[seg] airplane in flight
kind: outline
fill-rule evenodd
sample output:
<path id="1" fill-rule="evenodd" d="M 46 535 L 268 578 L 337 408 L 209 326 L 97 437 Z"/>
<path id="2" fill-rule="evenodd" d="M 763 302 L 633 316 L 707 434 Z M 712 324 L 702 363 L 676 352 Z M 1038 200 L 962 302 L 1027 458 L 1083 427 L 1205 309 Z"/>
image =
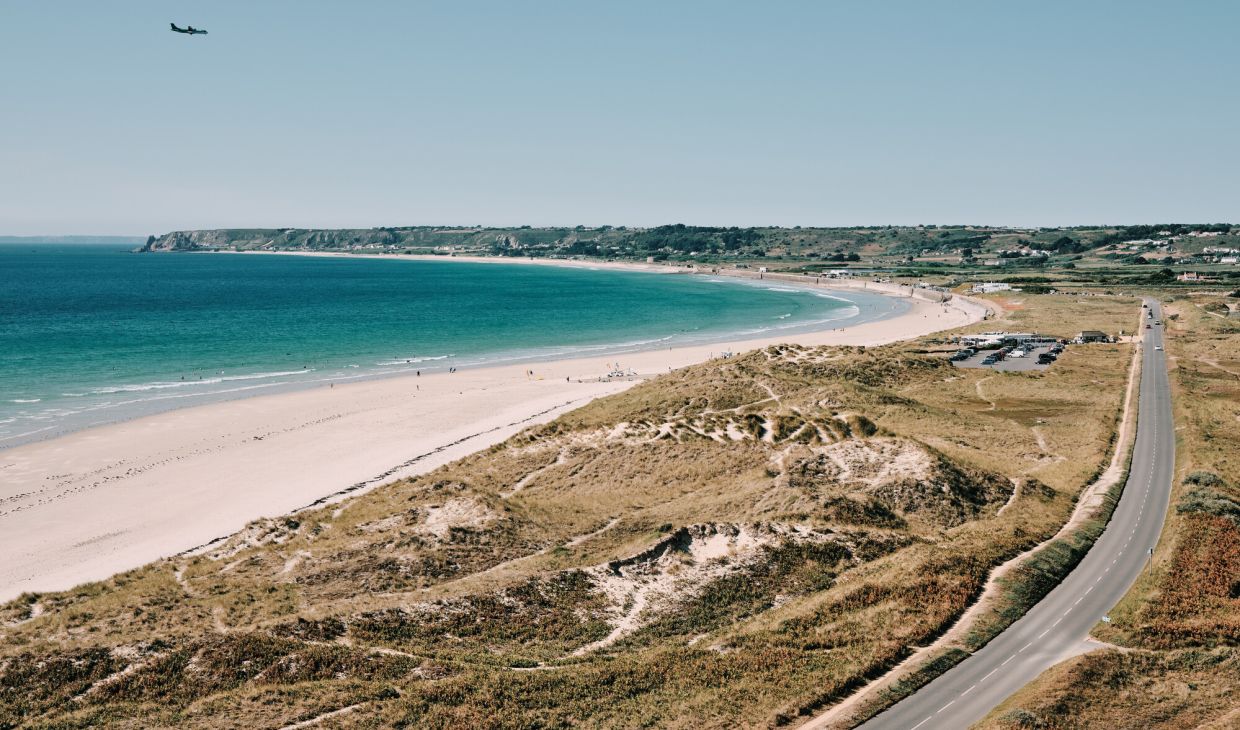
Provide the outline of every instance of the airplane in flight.
<path id="1" fill-rule="evenodd" d="M 175 32 L 192 35 L 201 34 L 205 34 L 209 33 L 205 30 L 196 29 L 192 26 L 188 26 L 185 28 L 180 28 L 175 25 L 175 23 L 170 24 L 172 32 Z"/>

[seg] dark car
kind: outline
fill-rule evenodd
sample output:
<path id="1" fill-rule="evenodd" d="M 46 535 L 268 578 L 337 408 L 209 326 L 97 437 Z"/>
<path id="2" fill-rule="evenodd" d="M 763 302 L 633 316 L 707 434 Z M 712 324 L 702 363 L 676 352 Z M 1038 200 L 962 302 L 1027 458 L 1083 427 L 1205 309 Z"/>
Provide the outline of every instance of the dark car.
<path id="1" fill-rule="evenodd" d="M 1055 356 L 1049 353 L 1043 353 L 1038 355 L 1037 360 L 1037 364 L 1042 365 L 1047 365 L 1052 363 L 1056 360 Z"/>

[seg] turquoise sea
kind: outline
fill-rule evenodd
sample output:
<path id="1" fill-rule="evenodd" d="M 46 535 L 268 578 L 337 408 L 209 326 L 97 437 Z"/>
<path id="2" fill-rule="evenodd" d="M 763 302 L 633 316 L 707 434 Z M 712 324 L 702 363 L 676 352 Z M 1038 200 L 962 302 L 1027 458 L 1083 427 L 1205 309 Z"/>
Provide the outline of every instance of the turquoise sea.
<path id="1" fill-rule="evenodd" d="M 172 408 L 339 381 L 579 355 L 614 354 L 622 367 L 624 352 L 828 327 L 887 316 L 901 309 L 900 301 L 859 293 L 833 294 L 731 279 L 557 267 L 357 258 L 194 254 L 136 254 L 116 245 L 0 244 L 0 448 Z"/>

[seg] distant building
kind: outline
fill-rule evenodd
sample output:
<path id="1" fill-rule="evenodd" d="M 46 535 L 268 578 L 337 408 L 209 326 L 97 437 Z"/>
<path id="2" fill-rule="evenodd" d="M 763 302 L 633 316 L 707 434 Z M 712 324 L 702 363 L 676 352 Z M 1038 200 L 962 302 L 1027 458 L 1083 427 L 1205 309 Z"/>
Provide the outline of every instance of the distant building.
<path id="1" fill-rule="evenodd" d="M 1080 332 L 1076 339 L 1083 343 L 1109 342 L 1110 338 L 1105 332 L 1093 330 Z"/>
<path id="2" fill-rule="evenodd" d="M 1219 259 L 1219 263 L 1224 264 L 1235 264 L 1240 263 L 1240 257 L 1232 256 L 1228 256 L 1226 257 L 1222 257 Z"/>
<path id="3" fill-rule="evenodd" d="M 972 286 L 972 293 L 980 293 L 984 294 L 1002 291 L 1008 291 L 1012 289 L 1011 284 L 999 282 L 984 282 L 982 283 L 977 283 Z"/>
<path id="4" fill-rule="evenodd" d="M 1196 272 L 1184 272 L 1176 277 L 1178 281 L 1185 282 L 1201 282 L 1218 281 L 1217 277 L 1211 277 L 1202 275 Z"/>

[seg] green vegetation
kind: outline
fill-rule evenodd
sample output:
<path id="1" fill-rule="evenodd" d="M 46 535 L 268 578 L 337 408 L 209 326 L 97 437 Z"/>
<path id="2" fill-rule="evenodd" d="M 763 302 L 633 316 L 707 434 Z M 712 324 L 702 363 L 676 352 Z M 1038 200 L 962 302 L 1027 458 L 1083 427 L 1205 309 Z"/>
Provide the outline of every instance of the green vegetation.
<path id="1" fill-rule="evenodd" d="M 1172 224 L 1148 226 L 1020 229 L 979 226 L 887 226 L 836 228 L 725 228 L 674 224 L 645 229 L 607 226 L 539 228 L 411 227 L 328 230 L 294 229 L 235 229 L 176 232 L 149 238 L 143 250 L 250 250 L 329 251 L 378 254 L 464 254 L 512 257 L 630 260 L 713 266 L 761 266 L 811 274 L 852 266 L 896 277 L 921 279 L 952 286 L 971 281 L 1004 281 L 1043 292 L 1084 287 L 1170 286 L 1235 288 L 1240 281 L 1240 267 L 1230 262 L 1240 249 L 1240 228 L 1224 224 Z M 1176 275 L 1186 271 L 1202 274 L 1208 281 L 1177 282 Z"/>
<path id="2" fill-rule="evenodd" d="M 990 568 L 1054 535 L 1106 458 L 1112 441 L 1132 348 L 1124 343 L 1071 347 L 1050 370 L 1021 374 L 955 369 L 944 358 L 953 349 L 929 341 L 875 348 L 778 346 L 677 371 L 601 400 L 433 472 L 285 519 L 261 521 L 201 554 L 160 562 L 66 592 L 26 596 L 0 607 L 0 726 L 282 726 L 333 714 L 329 723 L 390 727 L 744 726 L 785 724 L 832 704 L 942 634 L 979 594 Z M 1069 335 L 1084 327 L 1116 331 L 1136 319 L 1135 301 L 1105 297 L 1042 297 L 1021 294 L 1004 315 L 981 326 Z M 960 656 L 951 651 L 903 689 L 909 689 Z"/>

